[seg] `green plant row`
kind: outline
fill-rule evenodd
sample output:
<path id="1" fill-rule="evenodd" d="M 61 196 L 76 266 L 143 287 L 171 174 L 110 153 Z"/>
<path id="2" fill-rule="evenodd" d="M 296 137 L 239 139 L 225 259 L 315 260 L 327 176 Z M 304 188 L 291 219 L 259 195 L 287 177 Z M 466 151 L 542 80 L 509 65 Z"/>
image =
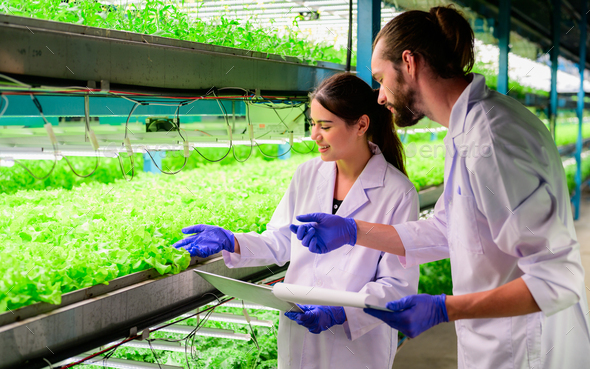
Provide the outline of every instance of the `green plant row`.
<path id="1" fill-rule="evenodd" d="M 21 190 L 71 189 L 82 184 L 88 184 L 96 182 L 108 184 L 118 179 L 124 179 L 123 170 L 126 172 L 127 178 L 131 178 L 131 163 L 128 157 L 122 156 L 123 169 L 122 170 L 118 159 L 103 156 L 99 154 L 99 165 L 96 171 L 90 177 L 84 178 L 75 176 L 65 160 L 59 160 L 52 174 L 46 180 L 37 180 L 33 177 L 23 168 L 17 164 L 12 167 L 0 167 L 0 193 L 14 193 Z M 273 157 L 278 156 L 278 145 L 261 145 L 260 149 L 241 146 L 236 146 L 234 151 L 218 148 L 197 148 L 201 155 L 193 151 L 182 171 L 198 168 L 225 157 L 216 163 L 223 166 L 239 164 L 236 158 L 241 161 L 248 159 L 257 158 L 266 161 L 277 160 Z M 90 174 L 94 170 L 97 159 L 92 157 L 68 157 L 77 173 L 84 175 Z M 185 162 L 181 152 L 171 152 L 166 153 L 162 161 L 162 169 L 168 172 L 173 172 L 181 168 Z M 42 177 L 51 170 L 54 161 L 21 160 L 20 162 L 37 176 Z M 313 157 L 317 150 L 313 143 L 294 143 L 292 156 Z M 133 159 L 136 178 L 143 175 L 144 157 L 140 154 L 136 154 Z M 150 153 L 155 158 L 161 153 L 155 151 Z M 261 151 L 271 158 L 264 156 Z"/>
<path id="2" fill-rule="evenodd" d="M 18 165 L 10 168 L 0 167 L 0 193 L 14 193 L 22 189 L 38 190 L 63 188 L 67 190 L 79 185 L 96 182 L 108 184 L 124 178 L 120 164 L 117 159 L 101 157 L 98 168 L 92 176 L 85 178 L 75 176 L 65 160 L 58 161 L 56 168 L 48 178 L 42 181 L 35 180 L 28 172 Z M 444 164 L 445 152 L 443 138 L 447 132 L 438 132 L 435 140 L 430 141 L 431 133 L 421 133 L 409 135 L 405 138 L 406 169 L 410 179 L 418 191 L 427 187 L 442 184 L 444 176 Z M 228 153 L 227 149 L 215 148 L 199 148 L 200 155 L 193 151 L 182 171 L 187 171 L 205 166 L 224 157 L 217 163 L 223 166 L 240 164 L 241 161 L 257 158 L 267 162 L 275 161 L 278 154 L 278 145 L 262 145 L 261 149 L 264 155 L 256 148 L 238 146 Z M 183 167 L 184 159 L 179 152 L 168 152 L 162 162 L 162 169 L 170 173 Z M 557 142 L 562 145 L 577 141 L 577 125 L 560 125 L 558 129 Z M 73 158 L 69 159 L 78 173 L 83 174 L 91 173 L 96 163 L 96 158 Z M 296 143 L 293 148 L 292 155 L 297 158 L 311 158 L 317 155 L 316 148 L 310 143 Z M 20 161 L 38 176 L 45 174 L 51 167 L 52 161 Z M 135 176 L 143 176 L 143 155 L 134 155 Z M 129 158 L 122 160 L 124 170 L 131 175 Z M 590 124 L 584 124 L 583 129 L 584 138 L 590 137 Z M 160 155 L 157 151 L 152 156 Z"/>
<path id="3" fill-rule="evenodd" d="M 29 17 L 137 33 L 178 39 L 222 46 L 238 48 L 286 56 L 296 57 L 305 62 L 325 61 L 339 63 L 346 57 L 342 50 L 335 50 L 332 45 L 325 43 L 312 43 L 304 41 L 305 37 L 297 27 L 284 29 L 272 28 L 264 28 L 257 25 L 255 16 L 245 20 L 239 19 L 232 19 L 220 14 L 219 21 L 211 20 L 191 19 L 182 9 L 182 2 L 147 0 L 141 4 L 135 3 L 116 5 L 106 5 L 94 0 L 72 0 L 68 1 L 56 0 L 0 0 L 0 13 Z"/>
<path id="4" fill-rule="evenodd" d="M 563 124 L 556 126 L 556 133 L 555 138 L 556 146 L 562 146 L 572 144 L 577 142 L 578 136 L 578 132 L 579 128 L 577 124 Z M 585 122 L 582 126 L 582 136 L 584 139 L 590 137 L 590 124 Z"/>
<path id="5" fill-rule="evenodd" d="M 263 231 L 299 163 L 307 159 L 303 157 L 285 162 L 270 164 L 256 157 L 239 166 L 210 166 L 180 173 L 174 176 L 144 174 L 129 182 L 117 180 L 112 183 L 83 183 L 70 189 L 25 190 L 10 194 L 0 194 L 0 293 L 0 311 L 17 308 L 39 301 L 60 303 L 62 293 L 107 282 L 121 276 L 154 267 L 162 274 L 178 272 L 186 268 L 190 260 L 188 253 L 169 247 L 182 237 L 180 229 L 191 224 L 205 223 L 216 224 L 236 232 Z"/>

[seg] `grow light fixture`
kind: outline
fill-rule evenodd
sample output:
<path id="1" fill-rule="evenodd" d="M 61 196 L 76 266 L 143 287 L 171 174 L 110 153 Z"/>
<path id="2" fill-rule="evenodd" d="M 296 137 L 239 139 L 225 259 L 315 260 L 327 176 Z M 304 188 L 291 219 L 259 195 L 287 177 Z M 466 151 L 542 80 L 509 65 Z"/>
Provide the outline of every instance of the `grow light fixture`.
<path id="1" fill-rule="evenodd" d="M 214 337 L 221 338 L 240 340 L 249 341 L 251 338 L 250 334 L 246 334 L 236 333 L 232 330 L 213 328 L 202 327 L 198 329 L 194 334 L 198 336 Z M 198 327 L 177 324 L 173 324 L 162 328 L 158 331 L 164 332 L 181 334 L 186 335 L 190 334 Z"/>
<path id="2" fill-rule="evenodd" d="M 52 153 L 18 153 L 2 152 L 0 155 L 0 159 L 5 160 L 50 160 L 55 160 L 56 156 Z M 57 155 L 57 160 L 61 160 L 63 156 Z"/>
<path id="3" fill-rule="evenodd" d="M 242 300 L 233 300 L 225 303 L 222 305 L 227 307 L 242 308 L 252 309 L 267 310 L 277 311 L 279 310 L 273 308 L 244 301 L 242 305 Z"/>
<path id="4" fill-rule="evenodd" d="M 190 145 L 192 147 L 200 147 L 205 148 L 210 147 L 214 147 L 229 148 L 229 142 L 191 142 Z M 249 140 L 247 144 L 250 144 Z"/>
<path id="5" fill-rule="evenodd" d="M 239 324 L 249 324 L 245 316 L 227 313 L 211 313 L 207 320 Z M 252 326 L 258 326 L 271 327 L 274 325 L 272 321 L 266 320 L 260 320 L 254 316 L 250 316 L 250 322 Z M 195 312 L 193 313 L 188 313 L 181 316 L 186 317 L 194 316 Z"/>
<path id="6" fill-rule="evenodd" d="M 135 348 L 160 350 L 165 351 L 182 352 L 184 353 L 187 348 L 179 342 L 171 342 L 163 340 L 155 340 L 151 342 L 151 346 L 147 341 L 131 340 L 132 341 L 124 342 L 123 346 Z M 193 347 L 188 347 L 188 350 L 191 351 Z M 118 344 L 118 342 L 114 342 L 111 344 Z"/>
<path id="7" fill-rule="evenodd" d="M 0 167 L 10 167 L 14 166 L 14 161 L 10 159 L 0 159 Z"/>
<path id="8" fill-rule="evenodd" d="M 125 369 L 182 369 L 182 367 L 170 365 L 160 365 L 156 363 L 148 363 L 136 361 L 122 359 L 112 358 L 105 359 L 104 355 L 99 355 L 89 360 L 82 363 L 82 364 L 87 365 L 94 365 L 112 368 Z M 70 363 L 81 360 L 87 357 L 89 354 L 85 355 L 81 355 L 75 356 L 65 361 L 61 363 L 65 364 Z"/>
<path id="9" fill-rule="evenodd" d="M 288 140 L 284 139 L 258 139 L 254 141 L 259 144 L 286 144 Z"/>

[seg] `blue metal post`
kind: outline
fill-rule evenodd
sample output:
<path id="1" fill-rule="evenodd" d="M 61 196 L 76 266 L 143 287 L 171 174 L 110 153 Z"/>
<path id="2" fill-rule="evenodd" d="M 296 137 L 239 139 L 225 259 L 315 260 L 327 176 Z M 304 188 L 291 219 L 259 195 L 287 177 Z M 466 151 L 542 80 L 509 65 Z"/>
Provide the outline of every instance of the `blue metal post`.
<path id="1" fill-rule="evenodd" d="M 162 160 L 166 155 L 166 151 L 150 151 L 151 157 L 146 153 L 143 154 L 144 163 L 143 168 L 143 172 L 150 172 L 156 174 L 160 174 L 161 172 L 158 167 L 162 168 Z M 164 168 L 165 172 L 167 170 Z M 152 159 L 153 156 L 153 161 Z"/>
<path id="2" fill-rule="evenodd" d="M 586 0 L 583 0 L 580 11 L 581 19 L 579 22 L 580 32 L 580 43 L 579 62 L 580 88 L 578 94 L 577 109 L 577 113 L 579 121 L 578 136 L 575 155 L 576 161 L 576 172 L 575 179 L 576 187 L 573 201 L 575 210 L 574 217 L 576 221 L 579 217 L 579 211 L 581 203 L 581 189 L 582 177 L 581 168 L 582 134 L 583 122 L 584 94 L 584 73 L 586 61 L 587 24 L 587 7 Z"/>
<path id="3" fill-rule="evenodd" d="M 508 93 L 508 59 L 510 36 L 510 14 L 511 0 L 500 0 L 499 13 L 499 19 L 498 34 L 500 55 L 499 58 L 499 71 L 497 83 L 497 91 L 503 94 Z"/>
<path id="4" fill-rule="evenodd" d="M 357 15 L 357 63 L 356 70 L 358 76 L 374 88 L 378 88 L 378 84 L 372 79 L 371 67 L 372 47 L 373 42 L 381 27 L 381 0 L 358 0 Z"/>
<path id="5" fill-rule="evenodd" d="M 552 0 L 553 9 L 552 10 L 552 47 L 550 50 L 551 72 L 550 110 L 550 131 L 553 138 L 555 141 L 555 134 L 558 98 L 556 85 L 557 81 L 558 58 L 559 52 L 560 29 L 561 23 L 561 0 Z"/>
<path id="6" fill-rule="evenodd" d="M 290 158 L 291 156 L 291 147 L 288 142 L 285 144 L 278 144 L 278 155 L 280 160 L 286 160 Z"/>

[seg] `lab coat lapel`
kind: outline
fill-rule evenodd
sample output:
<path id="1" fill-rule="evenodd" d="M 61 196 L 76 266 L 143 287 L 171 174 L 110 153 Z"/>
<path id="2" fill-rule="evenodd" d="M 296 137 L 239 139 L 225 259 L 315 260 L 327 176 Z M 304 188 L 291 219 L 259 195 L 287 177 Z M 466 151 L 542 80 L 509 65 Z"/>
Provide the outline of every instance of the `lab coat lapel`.
<path id="1" fill-rule="evenodd" d="M 489 91 L 485 83 L 485 77 L 479 74 L 473 73 L 473 78 L 471 82 L 465 89 L 453 106 L 449 120 L 449 131 L 444 141 L 446 152 L 445 165 L 444 182 L 448 183 L 450 174 L 453 170 L 454 160 L 457 153 L 457 148 L 463 144 L 463 136 L 466 118 L 471 107 L 477 102 L 488 97 Z"/>
<path id="2" fill-rule="evenodd" d="M 485 83 L 485 77 L 479 74 L 472 73 L 473 77 L 472 81 L 465 89 L 459 97 L 452 108 L 449 120 L 449 127 L 447 137 L 455 138 L 456 137 L 464 132 L 465 120 L 470 108 L 477 102 L 488 97 L 489 91 Z"/>
<path id="3" fill-rule="evenodd" d="M 319 182 L 316 187 L 316 196 L 318 203 L 320 206 L 320 212 L 325 213 L 332 214 L 332 210 L 336 173 L 336 166 L 335 162 L 323 162 L 318 170 L 320 174 Z"/>
<path id="4" fill-rule="evenodd" d="M 387 168 L 387 163 L 380 151 L 372 146 L 373 152 L 378 152 L 371 157 L 361 174 L 357 179 L 350 190 L 337 213 L 337 215 L 344 217 L 349 217 L 359 209 L 369 202 L 369 199 L 366 193 L 367 189 L 383 186 L 385 173 Z"/>

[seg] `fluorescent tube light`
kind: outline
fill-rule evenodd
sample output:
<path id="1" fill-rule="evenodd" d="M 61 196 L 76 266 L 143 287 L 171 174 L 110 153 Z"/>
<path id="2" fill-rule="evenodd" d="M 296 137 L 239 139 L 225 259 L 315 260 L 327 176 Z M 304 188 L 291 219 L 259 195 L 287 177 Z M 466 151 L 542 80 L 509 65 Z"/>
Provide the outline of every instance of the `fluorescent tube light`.
<path id="1" fill-rule="evenodd" d="M 212 328 L 203 327 L 198 329 L 194 334 L 200 336 L 214 337 L 232 339 L 240 340 L 249 341 L 251 338 L 250 334 L 246 334 L 236 333 L 232 330 Z M 176 333 L 186 335 L 190 334 L 197 327 L 177 324 L 175 324 L 168 326 L 158 330 L 161 331 L 171 333 Z"/>
<path id="2" fill-rule="evenodd" d="M 16 153 L 2 152 L 0 154 L 0 158 L 6 160 L 6 159 L 21 160 L 54 160 L 56 156 L 52 153 L 50 154 L 40 153 L 29 153 L 31 154 L 23 153 Z M 61 160 L 62 156 L 58 155 L 56 160 Z"/>
<path id="3" fill-rule="evenodd" d="M 239 324 L 248 324 L 247 320 L 245 316 L 227 313 L 211 313 L 207 320 L 225 322 Z M 274 325 L 272 321 L 266 320 L 260 320 L 254 316 L 250 316 L 250 322 L 252 326 L 258 326 L 271 327 Z M 182 315 L 182 317 L 194 316 L 195 312 Z M 202 313 L 204 315 L 208 313 Z"/>
<path id="4" fill-rule="evenodd" d="M 0 159 L 0 167 L 10 167 L 14 166 L 14 161 L 9 159 Z"/>
<path id="5" fill-rule="evenodd" d="M 242 305 L 242 300 L 233 300 L 227 302 L 222 305 L 224 306 L 237 308 L 241 308 L 243 307 L 249 309 L 271 310 L 275 311 L 275 310 L 279 311 L 278 310 L 273 308 L 244 301 L 244 305 Z"/>
<path id="6" fill-rule="evenodd" d="M 103 355 L 100 355 L 81 363 L 87 365 L 94 365 L 108 367 L 110 368 L 127 369 L 182 369 L 182 367 L 170 365 L 160 365 L 156 363 L 148 363 L 129 360 L 112 358 L 105 359 Z M 74 362 L 83 359 L 89 355 L 79 355 L 71 358 L 66 361 L 68 363 Z"/>
<path id="7" fill-rule="evenodd" d="M 162 340 L 155 340 L 151 342 L 151 346 L 154 350 L 158 350 L 178 352 L 185 352 L 187 348 L 179 342 L 170 342 Z M 150 349 L 150 344 L 146 341 L 132 340 L 123 344 L 124 346 L 129 347 L 146 349 Z M 188 347 L 188 352 L 192 350 L 192 347 Z M 119 343 L 117 342 L 112 344 Z"/>

